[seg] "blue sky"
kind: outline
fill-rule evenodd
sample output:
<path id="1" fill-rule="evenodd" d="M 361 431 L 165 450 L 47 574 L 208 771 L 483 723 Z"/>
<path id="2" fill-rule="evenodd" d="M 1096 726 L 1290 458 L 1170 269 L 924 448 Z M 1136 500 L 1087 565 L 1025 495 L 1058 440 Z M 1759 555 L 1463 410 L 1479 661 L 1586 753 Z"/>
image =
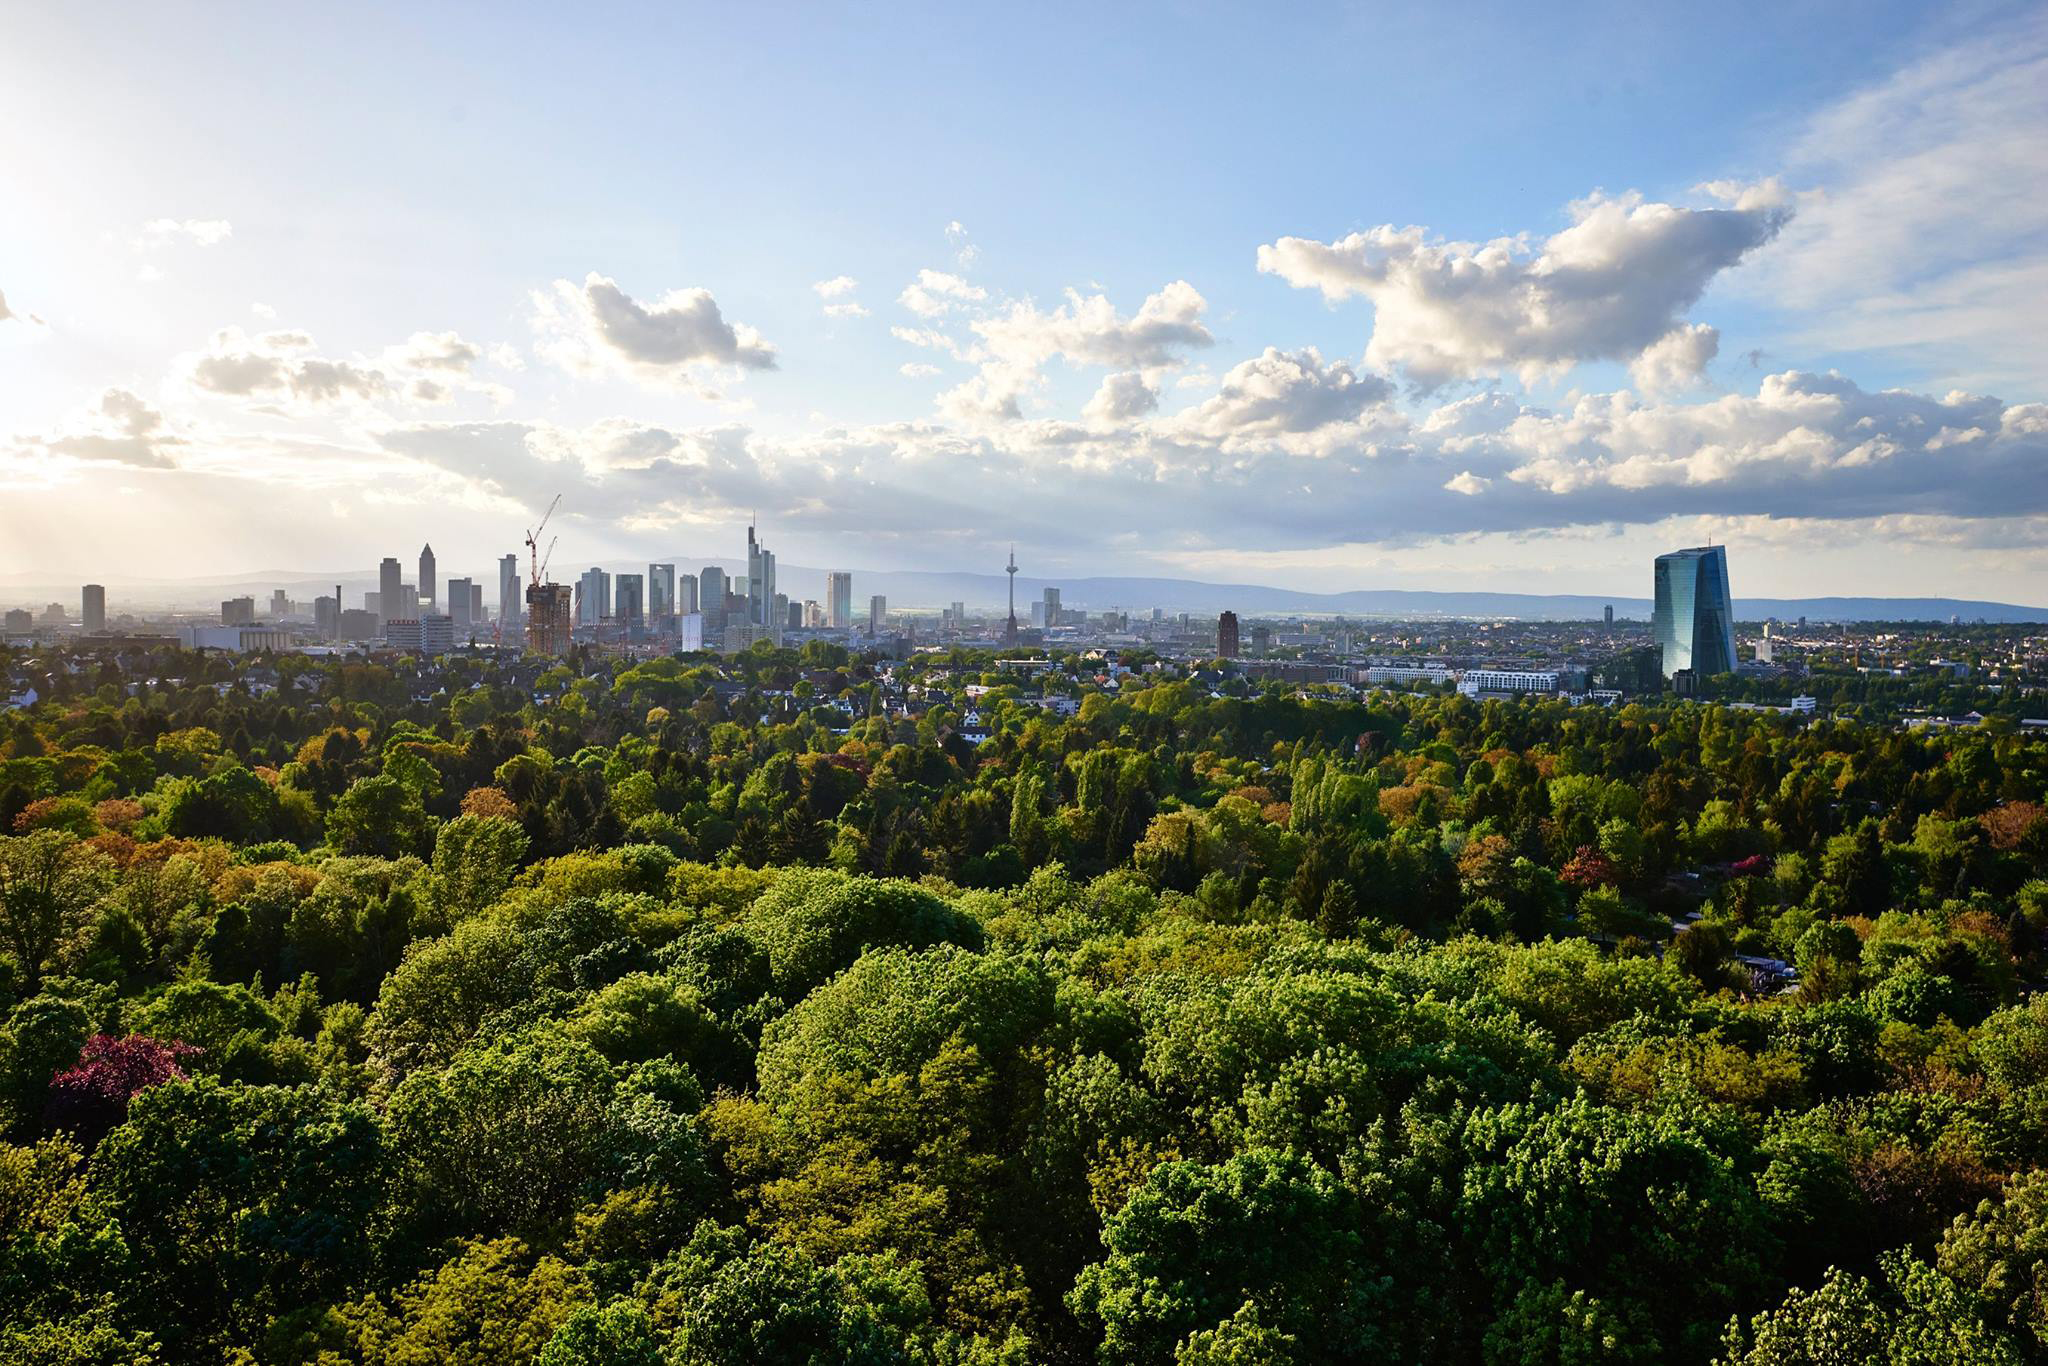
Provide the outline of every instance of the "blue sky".
<path id="1" fill-rule="evenodd" d="M 1633 591 L 1646 553 L 1713 534 L 1739 546 L 1740 592 L 1916 591 L 2048 601 L 2041 308 L 2048 307 L 2048 28 L 2038 7 L 1838 5 L 1418 10 L 1371 7 L 505 7 L 11 6 L 0 24 L 15 60 L 0 99 L 0 298 L 0 458 L 17 493 L 0 506 L 0 573 L 136 575 L 357 567 L 431 534 L 445 561 L 481 568 L 558 489 L 571 561 L 728 555 L 749 509 L 788 563 L 969 568 L 1014 538 L 1048 569 L 1394 586 Z"/>

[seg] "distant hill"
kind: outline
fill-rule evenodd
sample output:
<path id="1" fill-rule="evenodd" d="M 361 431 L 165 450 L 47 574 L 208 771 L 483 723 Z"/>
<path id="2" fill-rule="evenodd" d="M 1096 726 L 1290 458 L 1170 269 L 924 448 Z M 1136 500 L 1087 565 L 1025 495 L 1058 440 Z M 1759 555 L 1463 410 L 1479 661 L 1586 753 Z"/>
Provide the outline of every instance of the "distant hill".
<path id="1" fill-rule="evenodd" d="M 1210 614 L 1230 609 L 1244 616 L 1293 614 L 1393 618 L 1492 618 L 1530 620 L 1597 620 L 1611 603 L 1618 618 L 1647 620 L 1653 604 L 1645 597 L 1376 589 L 1323 593 L 1255 584 L 1221 584 L 1177 578 L 1121 577 L 1037 578 L 1020 573 L 1015 584 L 1020 619 L 1046 587 L 1058 587 L 1067 608 Z M 107 580 L 110 610 L 174 606 L 201 610 L 227 597 L 248 594 L 262 602 L 278 587 L 302 601 L 340 586 L 352 606 L 377 585 L 374 571 L 327 573 L 276 570 L 240 575 L 173 580 Z M 1821 597 L 1817 598 L 1737 598 L 1736 615 L 1743 620 L 1807 618 L 1822 621 L 2048 622 L 2048 608 L 1952 598 Z M 958 600 L 971 611 L 1002 610 L 1009 587 L 1002 574 L 855 570 L 855 615 L 864 617 L 870 596 L 883 594 L 891 609 L 936 610 Z M 0 600 L 8 606 L 34 606 L 56 600 L 77 611 L 78 585 L 48 583 L 43 576 L 25 573 L 0 577 Z M 825 599 L 825 570 L 784 563 L 778 567 L 778 588 L 794 597 Z M 484 577 L 486 603 L 497 606 L 496 568 L 450 564 L 441 567 L 444 579 L 470 568 Z M 680 573 L 716 563 L 734 575 L 745 571 L 741 562 L 673 556 Z M 630 572 L 645 565 L 611 562 L 607 569 Z M 557 578 L 573 579 L 575 571 L 557 567 Z"/>

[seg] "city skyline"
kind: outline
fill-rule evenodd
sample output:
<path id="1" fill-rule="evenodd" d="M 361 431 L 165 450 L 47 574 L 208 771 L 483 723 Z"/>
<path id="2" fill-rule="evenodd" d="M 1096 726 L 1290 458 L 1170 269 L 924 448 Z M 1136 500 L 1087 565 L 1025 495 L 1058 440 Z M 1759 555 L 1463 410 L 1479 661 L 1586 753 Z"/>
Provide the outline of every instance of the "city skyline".
<path id="1" fill-rule="evenodd" d="M 0 144 L 11 183 L 70 187 L 0 225 L 0 573 L 75 583 L 376 564 L 396 524 L 429 531 L 443 564 L 478 577 L 558 493 L 562 564 L 685 563 L 757 510 L 788 563 L 985 572 L 989 547 L 1019 541 L 1045 571 L 1360 588 L 1621 592 L 1670 546 L 1739 540 L 1745 585 L 1773 596 L 1866 593 L 2048 602 L 2048 376 L 2031 322 L 2048 304 L 2039 204 L 2048 134 L 2048 22 L 2035 7 L 1818 7 L 1792 14 L 1676 15 L 1566 29 L 1505 9 L 1457 40 L 1397 16 L 1319 8 L 1259 20 L 1132 9 L 1109 27 L 1177 59 L 1078 103 L 988 61 L 993 21 L 909 7 L 855 31 L 822 16 L 773 63 L 669 82 L 599 25 L 497 33 L 496 65 L 438 62 L 474 36 L 450 15 L 416 16 L 385 100 L 340 130 L 318 92 L 363 60 L 383 24 L 324 17 L 316 35 L 251 8 L 232 52 L 147 11 L 109 31 L 57 9 L 12 20 L 21 69 L 0 109 L 40 138 Z M 873 98 L 835 106 L 841 52 L 908 42 L 931 36 L 945 121 Z M 1095 74 L 1117 46 L 1052 21 L 1023 41 Z M 689 37 L 710 59 L 759 44 L 758 18 L 706 14 Z M 552 123 L 534 121 L 520 80 L 560 46 L 604 77 L 550 71 Z M 110 88 L 91 112 L 70 93 L 88 62 Z M 1167 102 L 1171 70 L 1219 97 Z M 1283 141 L 1265 127 L 1276 108 L 1308 114 Z M 289 184 L 253 173 L 293 150 Z M 249 90 L 269 95 L 264 120 L 241 117 Z M 181 154 L 196 131 L 216 154 Z"/>

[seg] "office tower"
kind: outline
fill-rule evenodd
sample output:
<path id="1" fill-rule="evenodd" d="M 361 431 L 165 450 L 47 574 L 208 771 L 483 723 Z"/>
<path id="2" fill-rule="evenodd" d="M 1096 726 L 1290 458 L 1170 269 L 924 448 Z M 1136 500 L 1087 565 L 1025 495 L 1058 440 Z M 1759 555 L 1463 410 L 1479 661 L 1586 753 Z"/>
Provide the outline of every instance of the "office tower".
<path id="1" fill-rule="evenodd" d="M 852 624 L 852 575 L 848 572 L 835 571 L 828 574 L 826 603 L 827 611 L 827 625 L 837 629 L 849 629 Z"/>
<path id="2" fill-rule="evenodd" d="M 416 619 L 386 619 L 383 633 L 385 644 L 391 648 L 414 653 L 421 652 L 422 622 Z"/>
<path id="3" fill-rule="evenodd" d="M 291 615 L 291 605 L 287 592 L 282 589 L 275 589 L 270 600 L 269 615 L 274 620 L 281 620 Z"/>
<path id="4" fill-rule="evenodd" d="M 651 620 L 662 620 L 674 615 L 676 611 L 676 573 L 674 564 L 649 564 L 647 574 L 646 616 Z"/>
<path id="5" fill-rule="evenodd" d="M 1231 611 L 1223 611 L 1218 618 L 1218 656 L 1225 659 L 1238 658 L 1240 648 L 1239 641 L 1239 623 L 1236 614 Z"/>
<path id="6" fill-rule="evenodd" d="M 394 611 L 403 619 L 417 620 L 420 615 L 420 601 L 416 585 L 409 583 L 402 583 L 399 590 L 398 605 L 394 610 L 387 603 L 387 612 Z"/>
<path id="7" fill-rule="evenodd" d="M 796 604 L 792 604 L 792 625 L 799 625 L 808 629 L 815 629 L 823 627 L 827 624 L 827 615 L 823 606 L 815 600 L 806 600 L 801 604 L 800 619 Z"/>
<path id="8" fill-rule="evenodd" d="M 750 524 L 747 535 L 748 571 L 746 588 L 747 618 L 750 623 L 773 628 L 778 622 L 774 606 L 776 592 L 774 555 L 758 541 L 756 528 Z"/>
<path id="9" fill-rule="evenodd" d="M 381 621 L 390 617 L 408 615 L 399 610 L 400 591 L 402 584 L 402 573 L 400 562 L 394 557 L 386 557 L 380 562 L 379 577 L 379 589 L 377 609 Z"/>
<path id="10" fill-rule="evenodd" d="M 316 597 L 314 603 L 314 620 L 316 632 L 321 638 L 331 640 L 340 637 L 340 624 L 341 600 L 338 593 L 332 597 L 321 595 Z"/>
<path id="11" fill-rule="evenodd" d="M 644 630 L 645 621 L 644 598 L 644 580 L 641 574 L 618 574 L 613 585 L 615 619 L 631 634 Z"/>
<path id="12" fill-rule="evenodd" d="M 544 583 L 529 586 L 525 594 L 525 615 L 528 647 L 532 652 L 548 656 L 558 656 L 568 653 L 571 637 L 571 592 L 567 585 Z"/>
<path id="13" fill-rule="evenodd" d="M 423 546 L 419 556 L 418 590 L 422 599 L 430 605 L 437 601 L 437 585 L 435 557 L 430 544 Z"/>
<path id="14" fill-rule="evenodd" d="M 769 619 L 768 623 L 772 639 L 779 644 L 782 632 L 788 624 L 789 599 L 787 595 L 778 592 L 774 594 L 769 604 Z"/>
<path id="15" fill-rule="evenodd" d="M 481 581 L 473 581 L 470 587 L 469 616 L 473 629 L 481 629 L 485 623 L 485 614 L 483 592 L 483 585 Z"/>
<path id="16" fill-rule="evenodd" d="M 1005 633 L 1005 643 L 1015 644 L 1018 636 L 1018 624 L 1015 609 L 1015 577 L 1018 571 L 1012 544 L 1006 569 L 1008 577 L 1008 612 Z"/>
<path id="17" fill-rule="evenodd" d="M 1732 609 L 1724 547 L 1713 546 L 1681 550 L 1657 557 L 1654 572 L 1653 638 L 1660 651 L 1663 676 L 1668 679 L 1687 670 L 1696 682 L 1712 675 L 1734 671 L 1736 659 L 1732 630 Z"/>
<path id="18" fill-rule="evenodd" d="M 515 628 L 522 619 L 521 609 L 522 591 L 518 555 L 508 554 L 499 559 L 499 620 L 502 628 L 509 631 Z"/>
<path id="19" fill-rule="evenodd" d="M 381 621 L 383 615 L 382 608 L 382 593 L 373 591 L 364 593 L 364 605 L 363 609 Z"/>
<path id="20" fill-rule="evenodd" d="M 700 612 L 689 612 L 677 616 L 676 649 L 680 652 L 694 652 L 704 648 L 704 618 Z"/>
<path id="21" fill-rule="evenodd" d="M 1252 628 L 1251 635 L 1251 647 L 1254 652 L 1262 655 L 1270 651 L 1271 645 L 1271 627 L 1264 625 L 1257 625 Z"/>
<path id="22" fill-rule="evenodd" d="M 1058 627 L 1061 623 L 1061 589 L 1054 587 L 1048 587 L 1043 590 L 1044 614 L 1044 625 L 1047 629 Z"/>
<path id="23" fill-rule="evenodd" d="M 870 598 L 869 615 L 869 632 L 871 636 L 879 636 L 884 628 L 886 617 L 886 597 L 882 595 L 875 595 Z"/>
<path id="24" fill-rule="evenodd" d="M 453 577 L 447 581 L 447 614 L 452 631 L 459 636 L 465 635 L 475 626 L 470 613 L 471 582 L 468 578 Z"/>
<path id="25" fill-rule="evenodd" d="M 245 625 L 254 624 L 256 617 L 255 601 L 253 597 L 245 596 L 222 601 L 220 605 L 220 619 L 222 625 Z"/>
<path id="26" fill-rule="evenodd" d="M 422 615 L 418 625 L 421 654 L 431 657 L 444 656 L 453 650 L 455 643 L 455 634 L 451 617 L 442 613 L 427 613 Z"/>
<path id="27" fill-rule="evenodd" d="M 725 572 L 719 566 L 707 566 L 697 575 L 700 589 L 699 610 L 704 618 L 703 627 L 704 639 L 711 641 L 721 640 L 727 624 L 728 581 Z"/>
<path id="28" fill-rule="evenodd" d="M 87 584 L 82 587 L 82 612 L 81 621 L 83 630 L 90 632 L 104 631 L 106 627 L 105 590 L 101 584 Z"/>
<path id="29" fill-rule="evenodd" d="M 676 593 L 674 601 L 674 610 L 679 617 L 697 613 L 700 609 L 699 584 L 697 576 L 683 573 L 676 581 Z"/>
<path id="30" fill-rule="evenodd" d="M 816 608 L 815 602 L 807 602 L 790 601 L 783 595 L 778 595 L 778 602 L 783 603 L 783 617 L 785 629 L 803 629 L 808 623 L 806 617 L 806 608 Z"/>
<path id="31" fill-rule="evenodd" d="M 26 609 L 9 609 L 5 615 L 5 630 L 10 634 L 25 634 L 34 630 L 34 618 L 32 613 Z"/>
<path id="32" fill-rule="evenodd" d="M 611 576 L 599 567 L 591 567 L 580 576 L 576 590 L 577 615 L 575 620 L 579 626 L 594 626 L 611 617 Z"/>
<path id="33" fill-rule="evenodd" d="M 1609 604 L 1604 607 L 1604 623 L 1607 628 L 1611 629 L 1614 621 L 1614 610 L 1613 605 Z"/>

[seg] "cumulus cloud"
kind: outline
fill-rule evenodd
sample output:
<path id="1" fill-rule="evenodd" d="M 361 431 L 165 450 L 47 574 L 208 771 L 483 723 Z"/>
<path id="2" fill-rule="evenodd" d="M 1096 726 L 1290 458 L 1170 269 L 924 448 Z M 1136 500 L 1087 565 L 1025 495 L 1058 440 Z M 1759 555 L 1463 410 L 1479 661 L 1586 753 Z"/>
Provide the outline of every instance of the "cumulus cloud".
<path id="1" fill-rule="evenodd" d="M 1298 287 L 1319 289 L 1332 302 L 1363 295 L 1374 304 L 1374 325 L 1365 360 L 1376 368 L 1399 368 L 1424 389 L 1513 371 L 1526 382 L 1561 374 L 1584 360 L 1632 361 L 1674 330 L 1714 277 L 1778 234 L 1791 214 L 1786 197 L 1770 185 L 1745 189 L 1730 207 L 1697 209 L 1597 193 L 1570 206 L 1572 225 L 1533 248 L 1526 238 L 1503 238 L 1484 243 L 1433 240 L 1424 228 L 1383 226 L 1330 242 L 1287 236 L 1258 249 L 1258 267 Z"/>
<path id="2" fill-rule="evenodd" d="M 483 349 L 452 331 L 434 332 L 414 332 L 405 343 L 391 349 L 386 355 L 394 365 L 410 369 L 460 375 L 466 375 L 483 355 Z"/>
<path id="3" fill-rule="evenodd" d="M 1270 346 L 1259 356 L 1242 361 L 1224 374 L 1216 394 L 1182 414 L 1175 425 L 1179 430 L 1218 439 L 1238 437 L 1272 437 L 1313 432 L 1331 425 L 1354 422 L 1370 407 L 1388 400 L 1392 387 L 1380 377 L 1360 374 L 1340 359 L 1325 363 L 1316 347 L 1290 353 Z"/>
<path id="4" fill-rule="evenodd" d="M 1717 329 L 1707 324 L 1688 324 L 1677 327 L 1642 351 L 1630 364 L 1630 377 L 1639 391 L 1648 394 L 1680 390 L 1697 385 L 1718 352 L 1719 334 Z"/>
<path id="5" fill-rule="evenodd" d="M 551 291 L 536 295 L 536 327 L 545 336 L 542 352 L 574 373 L 596 373 L 614 369 L 648 383 L 700 389 L 705 371 L 722 367 L 733 372 L 776 368 L 777 350 L 750 326 L 728 322 L 710 292 L 701 288 L 673 290 L 647 305 L 631 297 L 612 280 L 592 272 L 581 285 L 557 279 Z"/>
<path id="6" fill-rule="evenodd" d="M 140 469 L 168 469 L 174 465 L 174 453 L 186 442 L 169 431 L 163 414 L 130 390 L 109 387 L 93 408 L 54 431 L 16 442 L 17 453 L 92 464 L 115 464 Z"/>
<path id="7" fill-rule="evenodd" d="M 868 315 L 868 310 L 851 296 L 858 286 L 858 281 L 851 276 L 841 275 L 830 279 L 816 282 L 811 286 L 821 299 L 824 315 L 832 317 L 863 317 Z"/>
<path id="8" fill-rule="evenodd" d="M 165 217 L 151 220 L 142 226 L 142 244 L 183 241 L 202 246 L 218 245 L 232 236 L 232 223 L 223 219 L 178 219 Z"/>
<path id="9" fill-rule="evenodd" d="M 1460 473 L 1445 482 L 1443 487 L 1451 492 L 1464 496 L 1475 496 L 1481 493 L 1491 485 L 1491 479 L 1476 475 L 1468 470 Z"/>
<path id="10" fill-rule="evenodd" d="M 1139 371 L 1124 371 L 1108 375 L 1083 409 L 1083 416 L 1093 422 L 1111 424 L 1125 423 L 1156 410 L 1159 403 L 1159 390 Z"/>
<path id="11" fill-rule="evenodd" d="M 286 398 L 310 405 L 331 404 L 344 399 L 370 401 L 386 396 L 393 388 L 385 371 L 367 365 L 309 355 L 314 340 L 304 332 L 274 331 L 251 337 L 235 326 L 217 331 L 207 351 L 189 359 L 184 373 L 194 388 L 216 395 L 242 399 Z"/>
<path id="12" fill-rule="evenodd" d="M 939 367 L 931 364 L 918 362 L 906 362 L 899 366 L 899 373 L 909 378 L 923 378 L 937 375 L 941 372 Z"/>
<path id="13" fill-rule="evenodd" d="M 933 318 L 948 312 L 964 304 L 983 301 L 988 297 L 986 289 L 972 284 L 958 275 L 922 268 L 915 280 L 899 294 L 899 303 L 920 317 Z"/>

